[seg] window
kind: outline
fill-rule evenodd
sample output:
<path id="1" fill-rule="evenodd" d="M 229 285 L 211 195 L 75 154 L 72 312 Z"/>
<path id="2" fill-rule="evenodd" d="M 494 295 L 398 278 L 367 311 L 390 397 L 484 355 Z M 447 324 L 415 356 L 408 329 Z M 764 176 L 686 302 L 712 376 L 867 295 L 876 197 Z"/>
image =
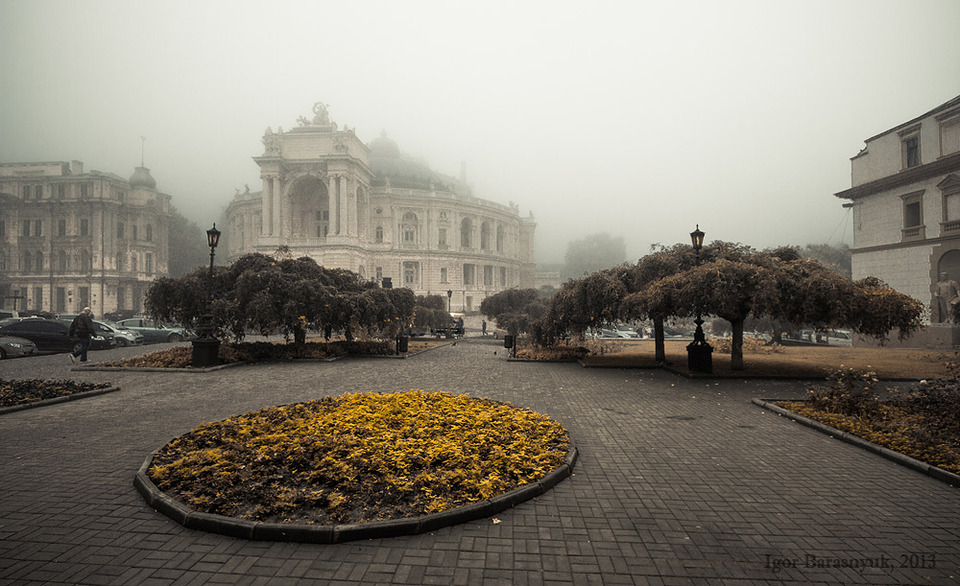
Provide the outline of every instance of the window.
<path id="1" fill-rule="evenodd" d="M 83 217 L 80 221 L 80 236 L 89 236 L 89 220 Z"/>
<path id="2" fill-rule="evenodd" d="M 36 220 L 34 223 L 34 236 L 39 237 L 43 235 L 42 224 L 42 220 Z"/>
<path id="3" fill-rule="evenodd" d="M 66 293 L 64 287 L 57 287 L 55 291 L 55 311 L 60 312 L 66 312 Z"/>
<path id="4" fill-rule="evenodd" d="M 57 186 L 57 198 L 63 200 L 61 199 L 65 199 L 65 191 L 66 193 L 65 185 L 61 184 Z"/>
<path id="5" fill-rule="evenodd" d="M 66 219 L 59 219 L 57 227 L 57 235 L 61 237 L 66 236 Z"/>
<path id="6" fill-rule="evenodd" d="M 22 224 L 22 229 L 21 236 L 26 237 L 30 237 L 31 225 L 31 220 L 24 220 Z"/>
<path id="7" fill-rule="evenodd" d="M 414 245 L 418 243 L 418 219 L 416 214 L 412 212 L 407 212 L 402 216 L 401 223 L 401 229 L 402 243 L 405 245 Z"/>
<path id="8" fill-rule="evenodd" d="M 118 253 L 116 259 L 116 269 L 119 271 L 123 271 L 124 267 L 124 256 L 122 253 Z"/>
<path id="9" fill-rule="evenodd" d="M 32 254 L 28 251 L 24 252 L 22 257 L 21 272 L 24 273 L 28 273 L 32 272 Z"/>
<path id="10" fill-rule="evenodd" d="M 922 197 L 923 192 L 914 193 L 902 196 L 903 208 L 903 224 L 901 241 L 917 240 L 925 238 L 923 219 Z"/>
<path id="11" fill-rule="evenodd" d="M 22 187 L 22 197 L 25 201 L 26 200 L 30 199 L 31 193 L 31 187 L 26 185 Z"/>
<path id="12" fill-rule="evenodd" d="M 960 152 L 960 113 L 949 114 L 948 116 L 940 121 L 940 155 L 944 156 L 955 153 Z"/>
<path id="13" fill-rule="evenodd" d="M 483 250 L 489 250 L 490 246 L 490 242 L 491 230 L 489 222 L 484 222 L 481 224 L 480 239 L 480 248 Z"/>
<path id="14" fill-rule="evenodd" d="M 472 245 L 472 221 L 468 218 L 464 218 L 461 223 L 461 248 L 470 248 Z"/>
<path id="15" fill-rule="evenodd" d="M 85 273 L 89 273 L 92 269 L 92 256 L 90 250 L 85 249 L 80 252 L 80 261 L 81 271 Z"/>
<path id="16" fill-rule="evenodd" d="M 85 307 L 90 305 L 90 298 L 89 287 L 83 286 L 78 288 L 78 307 Z"/>
<path id="17" fill-rule="evenodd" d="M 43 291 L 42 287 L 34 287 L 33 292 L 33 308 L 37 310 L 42 309 L 43 305 L 43 297 L 42 293 Z"/>
<path id="18" fill-rule="evenodd" d="M 124 238 L 125 226 L 123 222 L 118 222 L 117 225 L 117 238 Z"/>
<path id="19" fill-rule="evenodd" d="M 503 225 L 498 225 L 496 232 L 496 252 L 504 252 L 504 229 Z"/>
<path id="20" fill-rule="evenodd" d="M 483 284 L 488 287 L 493 286 L 493 277 L 494 273 L 493 270 L 494 266 L 486 265 L 484 267 L 483 280 Z"/>
<path id="21" fill-rule="evenodd" d="M 43 186 L 41 185 L 36 185 L 34 189 L 35 197 L 37 200 L 42 199 L 43 195 Z"/>
<path id="22" fill-rule="evenodd" d="M 438 243 L 438 247 L 442 249 L 447 249 L 447 228 L 439 228 Z"/>
<path id="23" fill-rule="evenodd" d="M 89 195 L 89 185 L 87 184 L 81 184 L 80 187 L 80 197 L 83 198 L 87 198 Z"/>
<path id="24" fill-rule="evenodd" d="M 132 239 L 137 241 L 138 237 L 138 228 L 136 224 L 132 224 Z"/>
<path id="25" fill-rule="evenodd" d="M 407 287 L 414 288 L 417 286 L 419 274 L 419 263 L 415 262 L 408 262 L 403 262 L 403 272 L 404 286 Z"/>
<path id="26" fill-rule="evenodd" d="M 960 231 L 960 176 L 951 174 L 937 185 L 942 194 L 943 210 L 943 220 L 941 224 L 941 235 L 948 234 L 954 234 Z"/>
<path id="27" fill-rule="evenodd" d="M 382 267 L 376 267 L 375 270 L 375 278 L 377 281 L 381 281 L 383 277 L 383 272 Z"/>
<path id="28" fill-rule="evenodd" d="M 383 227 L 381 226 L 377 226 L 375 232 L 375 242 L 378 243 L 383 243 L 384 238 L 384 234 Z"/>
<path id="29" fill-rule="evenodd" d="M 507 278 L 507 267 L 499 267 L 500 277 L 500 287 L 508 287 Z"/>
<path id="30" fill-rule="evenodd" d="M 4 239 L 6 235 L 5 232 L 5 221 L 2 219 L 0 219 L 0 240 Z"/>
<path id="31" fill-rule="evenodd" d="M 43 271 L 44 257 L 42 251 L 37 251 L 35 258 L 35 271 L 39 273 Z"/>
<path id="32" fill-rule="evenodd" d="M 60 272 L 67 272 L 70 268 L 70 264 L 69 255 L 64 250 L 60 250 L 58 254 L 58 266 Z"/>
<path id="33" fill-rule="evenodd" d="M 153 234 L 152 225 L 147 223 L 146 228 L 146 241 L 151 242 L 153 241 Z"/>
<path id="34" fill-rule="evenodd" d="M 153 260 L 152 253 L 146 253 L 145 258 L 145 272 L 148 274 L 153 274 Z"/>
<path id="35" fill-rule="evenodd" d="M 463 285 L 468 286 L 475 285 L 476 281 L 476 265 L 470 264 L 463 264 Z"/>
<path id="36" fill-rule="evenodd" d="M 446 268 L 441 268 L 440 271 L 440 282 L 443 283 L 447 283 L 448 281 L 448 269 Z"/>
<path id="37" fill-rule="evenodd" d="M 901 134 L 902 156 L 902 168 L 905 169 L 920 165 L 920 154 L 919 135 L 918 130 L 913 130 L 913 134 L 907 135 Z"/>
<path id="38" fill-rule="evenodd" d="M 131 260 L 130 264 L 131 270 L 132 272 L 136 272 L 138 269 L 138 260 L 136 255 L 135 253 L 131 255 Z"/>
<path id="39" fill-rule="evenodd" d="M 316 223 L 317 221 L 316 231 L 317 237 L 327 237 L 329 230 L 329 210 L 316 210 Z"/>

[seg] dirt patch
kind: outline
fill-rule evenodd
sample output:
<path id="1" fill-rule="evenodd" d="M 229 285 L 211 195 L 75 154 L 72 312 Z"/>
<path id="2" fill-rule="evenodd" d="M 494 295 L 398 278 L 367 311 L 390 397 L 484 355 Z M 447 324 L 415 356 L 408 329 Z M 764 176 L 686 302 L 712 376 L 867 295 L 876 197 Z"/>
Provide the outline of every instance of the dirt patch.
<path id="1" fill-rule="evenodd" d="M 824 377 L 843 366 L 875 371 L 880 378 L 939 378 L 948 376 L 947 361 L 955 358 L 955 353 L 950 351 L 894 348 L 862 348 L 811 346 L 784 346 L 781 352 L 763 354 L 744 352 L 745 371 L 733 371 L 730 367 L 730 355 L 713 351 L 713 374 L 724 375 L 805 377 Z M 615 341 L 616 351 L 600 355 L 592 355 L 583 360 L 585 366 L 637 368 L 657 366 L 653 339 L 636 341 Z M 686 341 L 669 341 L 665 343 L 666 358 L 669 365 L 683 371 L 687 369 Z"/>

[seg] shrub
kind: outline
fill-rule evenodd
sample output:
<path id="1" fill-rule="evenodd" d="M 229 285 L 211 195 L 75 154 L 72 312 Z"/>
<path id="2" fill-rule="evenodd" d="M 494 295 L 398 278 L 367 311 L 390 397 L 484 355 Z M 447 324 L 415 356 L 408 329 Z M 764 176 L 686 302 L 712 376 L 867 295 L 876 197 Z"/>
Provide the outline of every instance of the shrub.
<path id="1" fill-rule="evenodd" d="M 807 391 L 807 398 L 811 406 L 816 409 L 848 415 L 861 415 L 877 407 L 879 399 L 875 391 L 875 387 L 878 380 L 875 372 L 842 367 L 828 377 L 829 386 L 816 387 Z"/>

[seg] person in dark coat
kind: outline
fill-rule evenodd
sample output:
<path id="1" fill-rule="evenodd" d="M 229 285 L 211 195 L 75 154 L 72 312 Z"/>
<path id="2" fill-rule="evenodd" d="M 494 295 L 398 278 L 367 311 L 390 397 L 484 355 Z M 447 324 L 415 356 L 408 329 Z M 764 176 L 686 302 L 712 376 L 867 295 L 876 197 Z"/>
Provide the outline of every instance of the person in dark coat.
<path id="1" fill-rule="evenodd" d="M 85 307 L 81 313 L 76 316 L 71 324 L 69 331 L 71 339 L 80 339 L 80 346 L 75 351 L 70 353 L 70 358 L 71 362 L 76 362 L 77 358 L 82 362 L 88 362 L 87 353 L 91 345 L 91 338 L 95 331 L 92 316 L 92 311 L 90 307 Z"/>

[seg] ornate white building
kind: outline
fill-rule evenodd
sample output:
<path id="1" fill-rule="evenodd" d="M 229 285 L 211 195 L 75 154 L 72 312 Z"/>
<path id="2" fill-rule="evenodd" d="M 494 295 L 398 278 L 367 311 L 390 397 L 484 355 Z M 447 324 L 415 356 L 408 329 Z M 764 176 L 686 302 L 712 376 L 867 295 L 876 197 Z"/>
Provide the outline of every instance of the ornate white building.
<path id="1" fill-rule="evenodd" d="M 19 310 L 32 310 L 56 313 L 77 313 L 89 305 L 97 316 L 120 310 L 141 311 L 144 290 L 156 276 L 166 274 L 169 254 L 167 237 L 170 213 L 170 196 L 157 191 L 155 181 L 146 167 L 138 167 L 129 180 L 99 171 L 84 172 L 82 162 L 0 163 L 0 290 L 2 306 Z"/>
<path id="2" fill-rule="evenodd" d="M 894 288 L 927 304 L 932 310 L 929 317 L 934 324 L 949 320 L 939 311 L 936 294 L 939 273 L 946 272 L 951 280 L 960 281 L 960 95 L 926 113 L 907 121 L 866 140 L 864 149 L 851 159 L 852 187 L 835 195 L 850 201 L 844 205 L 853 209 L 854 243 L 852 251 L 853 279 L 876 275 Z"/>
<path id="3" fill-rule="evenodd" d="M 323 265 L 351 270 L 363 277 L 414 290 L 418 294 L 449 294 L 452 310 L 475 311 L 484 297 L 512 287 L 534 287 L 534 219 L 520 216 L 518 205 L 504 205 L 475 197 L 464 181 L 434 172 L 423 163 L 404 156 L 394 141 L 382 136 L 365 145 L 352 130 L 331 121 L 325 105 L 317 103 L 312 120 L 300 117 L 299 126 L 288 131 L 267 129 L 263 137 L 264 154 L 253 158 L 261 168 L 262 191 L 238 193 L 226 209 L 222 244 L 230 260 L 250 251 L 272 255 L 285 246 L 293 257 L 310 256 Z"/>

